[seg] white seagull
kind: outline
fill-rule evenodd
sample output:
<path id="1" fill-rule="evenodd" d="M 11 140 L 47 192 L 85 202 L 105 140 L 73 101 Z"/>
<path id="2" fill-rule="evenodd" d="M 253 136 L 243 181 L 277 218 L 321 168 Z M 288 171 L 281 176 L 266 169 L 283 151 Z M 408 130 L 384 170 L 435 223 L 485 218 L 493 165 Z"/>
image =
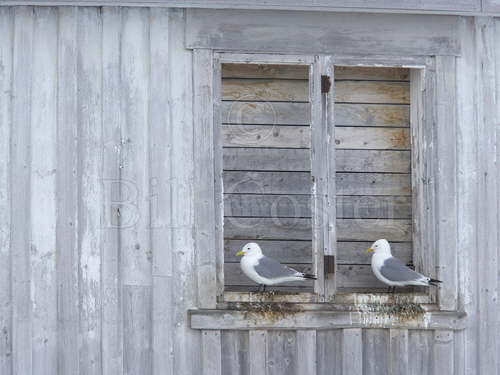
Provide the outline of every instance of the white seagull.
<path id="1" fill-rule="evenodd" d="M 239 256 L 243 255 L 240 264 L 243 273 L 252 280 L 259 284 L 259 291 L 262 285 L 264 292 L 267 285 L 273 285 L 286 282 L 295 281 L 299 281 L 307 279 L 317 279 L 314 275 L 303 273 L 284 265 L 273 259 L 263 255 L 261 248 L 257 243 L 248 243 L 235 255 Z"/>
<path id="2" fill-rule="evenodd" d="M 366 251 L 374 253 L 371 262 L 372 271 L 378 279 L 389 286 L 389 291 L 395 292 L 394 291 L 397 285 L 401 287 L 413 285 L 418 286 L 437 286 L 437 283 L 441 283 L 442 281 L 425 276 L 409 268 L 400 260 L 392 256 L 389 242 L 384 239 L 380 239 L 372 244 L 372 246 Z"/>

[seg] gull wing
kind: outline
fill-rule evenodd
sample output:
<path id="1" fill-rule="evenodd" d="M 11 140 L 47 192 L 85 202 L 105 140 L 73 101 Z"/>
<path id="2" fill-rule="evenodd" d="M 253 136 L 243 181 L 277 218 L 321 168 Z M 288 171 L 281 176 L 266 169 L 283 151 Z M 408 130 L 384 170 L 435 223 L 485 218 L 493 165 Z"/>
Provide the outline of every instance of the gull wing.
<path id="1" fill-rule="evenodd" d="M 393 256 L 385 260 L 379 272 L 387 279 L 391 281 L 400 282 L 415 281 L 420 279 L 424 277 L 424 276 L 417 272 L 407 267 L 403 262 Z"/>
<path id="2" fill-rule="evenodd" d="M 269 257 L 264 256 L 259 259 L 259 263 L 254 267 L 256 272 L 261 276 L 269 279 L 273 279 L 285 277 L 296 276 L 299 272 L 292 268 L 288 267 Z"/>

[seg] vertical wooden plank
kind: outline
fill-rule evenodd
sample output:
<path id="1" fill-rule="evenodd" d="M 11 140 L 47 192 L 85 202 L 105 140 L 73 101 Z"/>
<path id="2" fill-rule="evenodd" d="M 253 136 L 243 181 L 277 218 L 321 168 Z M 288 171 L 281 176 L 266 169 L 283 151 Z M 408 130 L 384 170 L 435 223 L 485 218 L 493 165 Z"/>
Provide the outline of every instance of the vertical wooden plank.
<path id="1" fill-rule="evenodd" d="M 362 338 L 362 330 L 358 328 L 343 329 L 342 354 L 342 375 L 361 375 L 363 372 L 363 364 L 362 357 L 363 353 Z"/>
<path id="2" fill-rule="evenodd" d="M 123 328 L 124 344 L 123 353 L 124 363 L 123 365 L 125 374 L 151 374 L 151 331 L 152 327 L 151 314 L 149 307 L 151 300 L 151 287 L 140 285 L 125 285 L 123 288 Z M 146 306 L 146 308 L 137 308 L 140 306 Z M 142 369 L 139 365 L 143 366 Z"/>
<path id="3" fill-rule="evenodd" d="M 150 68 L 149 125 L 151 133 L 150 140 L 150 184 L 151 196 L 150 203 L 152 259 L 153 295 L 152 305 L 153 333 L 153 375 L 173 375 L 173 354 L 172 329 L 173 321 L 171 304 L 173 300 L 172 281 L 173 266 L 172 261 L 172 219 L 171 178 L 172 126 L 170 121 L 169 96 L 170 83 L 168 79 L 169 73 L 169 9 L 155 8 L 150 10 Z"/>
<path id="4" fill-rule="evenodd" d="M 409 354 L 408 369 L 408 375 L 429 375 L 433 374 L 432 369 L 432 352 L 434 337 L 432 331 L 410 330 L 408 336 L 408 344 L 410 355 Z"/>
<path id="5" fill-rule="evenodd" d="M 216 300 L 216 265 L 215 232 L 214 222 L 215 218 L 214 161 L 213 115 L 213 70 L 212 51 L 207 49 L 196 49 L 193 53 L 193 79 L 194 85 L 193 89 L 194 99 L 193 103 L 194 129 L 194 183 L 195 231 L 195 244 L 197 261 L 198 293 L 198 303 L 200 307 L 209 308 L 215 308 Z M 223 150 L 217 150 L 218 154 Z"/>
<path id="6" fill-rule="evenodd" d="M 253 330 L 249 332 L 249 375 L 267 375 L 267 331 L 263 330 Z"/>
<path id="7" fill-rule="evenodd" d="M 224 203 L 223 180 L 223 154 L 222 149 L 223 145 L 222 126 L 222 104 L 221 100 L 222 94 L 222 78 L 220 56 L 217 54 L 213 54 L 213 80 L 212 84 L 213 112 L 213 136 L 214 162 L 214 184 L 215 206 L 215 227 L 216 275 L 217 297 L 222 296 L 224 291 Z"/>
<path id="8" fill-rule="evenodd" d="M 454 374 L 454 358 L 453 331 L 445 330 L 436 330 L 434 333 L 434 352 L 432 357 L 433 367 L 433 374 Z"/>
<path id="9" fill-rule="evenodd" d="M 438 276 L 443 282 L 438 291 L 439 305 L 442 310 L 455 310 L 457 306 L 457 219 L 456 154 L 456 86 L 455 82 L 456 72 L 456 58 L 449 56 L 436 56 L 437 105 L 437 197 L 438 249 L 439 269 Z"/>
<path id="10" fill-rule="evenodd" d="M 32 307 L 30 295 L 30 281 L 31 277 L 30 256 L 31 233 L 25 229 L 30 227 L 30 172 L 31 152 L 30 148 L 31 138 L 31 89 L 33 54 L 33 7 L 15 7 L 14 12 L 14 45 L 12 94 L 13 98 L 12 107 L 11 160 L 11 239 L 11 264 L 12 276 L 11 291 L 13 307 L 12 314 L 13 329 L 12 334 L 12 357 L 14 374 L 32 374 Z"/>
<path id="11" fill-rule="evenodd" d="M 297 363 L 297 354 L 296 335 L 295 331 L 278 330 L 274 331 L 269 331 L 267 339 L 267 375 L 285 375 L 293 373 L 296 373 Z"/>
<path id="12" fill-rule="evenodd" d="M 478 348 L 478 314 L 477 310 L 478 302 L 477 298 L 478 278 L 478 257 L 482 256 L 480 252 L 470 250 L 477 249 L 478 201 L 478 171 L 477 126 L 470 126 L 476 122 L 475 84 L 476 60 L 475 37 L 476 30 L 473 18 L 460 18 L 460 35 L 463 47 L 461 57 L 457 59 L 457 86 L 458 95 L 457 102 L 458 111 L 457 118 L 457 166 L 458 222 L 458 260 L 459 290 L 459 309 L 464 309 L 467 313 L 469 324 L 467 328 L 463 333 L 464 356 L 456 359 L 464 361 L 465 373 L 470 374 L 477 371 Z M 461 345 L 462 341 L 456 341 L 456 345 Z"/>
<path id="13" fill-rule="evenodd" d="M 369 374 L 377 375 L 388 374 L 390 373 L 390 349 L 389 332 L 385 329 L 363 329 L 363 373 L 368 375 Z"/>
<path id="14" fill-rule="evenodd" d="M 202 351 L 201 363 L 202 369 L 202 375 L 221 375 L 221 332 L 218 330 L 203 330 L 201 334 L 202 340 L 201 339 Z"/>
<path id="15" fill-rule="evenodd" d="M 404 329 L 390 329 L 389 335 L 390 337 L 390 374 L 395 375 L 407 375 L 408 371 L 408 363 L 409 359 L 408 350 L 408 330 Z"/>
<path id="16" fill-rule="evenodd" d="M 498 237 L 499 231 L 498 224 L 498 194 L 497 177 L 498 169 L 496 157 L 497 147 L 496 143 L 497 129 L 496 107 L 497 103 L 495 82 L 495 57 L 494 48 L 496 44 L 493 19 L 488 17 L 477 17 L 476 22 L 476 84 L 477 98 L 476 102 L 477 120 L 479 179 L 478 192 L 479 197 L 477 209 L 478 213 L 477 249 L 481 249 L 477 264 L 478 270 L 478 301 L 479 343 L 478 374 L 489 374 L 496 370 L 498 354 L 498 339 L 496 333 L 491 327 L 498 327 Z"/>
<path id="17" fill-rule="evenodd" d="M 148 8 L 124 8 L 123 13 L 123 25 L 121 46 L 122 114 L 123 112 L 121 178 L 127 183 L 122 185 L 122 197 L 126 196 L 130 204 L 121 214 L 121 229 L 120 240 L 122 255 L 122 281 L 124 289 L 124 305 L 129 307 L 124 319 L 124 373 L 152 373 L 151 340 L 152 332 L 150 323 L 144 326 L 135 324 L 151 315 L 152 256 L 150 230 L 150 209 L 149 140 L 149 70 L 150 66 L 149 19 Z M 130 298 L 142 302 L 136 305 Z"/>
<path id="18" fill-rule="evenodd" d="M 11 260 L 10 256 L 11 248 L 10 239 L 11 221 L 10 213 L 11 197 L 9 167 L 11 162 L 10 145 L 12 118 L 12 76 L 13 42 L 13 9 L 8 7 L 0 7 L 0 135 L 0 302 L 0 326 L 3 332 L 0 342 L 0 374 L 11 374 L 12 370 L 12 309 L 11 286 Z"/>
<path id="19" fill-rule="evenodd" d="M 103 163 L 104 197 L 103 246 L 101 274 L 103 295 L 102 306 L 102 363 L 103 373 L 114 375 L 123 374 L 123 331 L 122 298 L 120 264 L 120 221 L 119 212 L 121 173 L 120 169 L 122 140 L 121 131 L 121 101 L 120 58 L 121 8 L 105 7 L 102 10 L 102 67 L 103 71 L 102 88 L 102 108 L 103 132 Z"/>
<path id="20" fill-rule="evenodd" d="M 34 369 L 41 374 L 53 374 L 57 372 L 57 319 L 56 264 L 56 177 L 57 91 L 57 13 L 55 8 L 37 7 L 34 12 L 33 71 L 31 98 L 32 103 L 31 122 L 37 125 L 32 127 L 31 140 L 32 159 L 31 168 L 31 243 L 31 298 L 33 302 L 32 360 Z"/>
<path id="21" fill-rule="evenodd" d="M 103 199 L 102 182 L 102 142 L 101 81 L 102 77 L 101 72 L 102 63 L 101 50 L 101 20 L 99 8 L 80 8 L 78 14 L 78 82 L 79 162 L 79 184 L 80 210 L 79 214 L 80 282 L 79 286 L 80 304 L 80 353 L 79 369 L 81 374 L 94 374 L 101 372 L 101 289 L 100 274 L 102 246 L 102 203 Z"/>
<path id="22" fill-rule="evenodd" d="M 176 276 L 172 283 L 173 291 L 173 300 L 180 301 L 172 306 L 174 318 L 174 374 L 190 373 L 195 374 L 201 373 L 200 361 L 193 361 L 192 358 L 200 358 L 201 354 L 200 347 L 201 338 L 199 332 L 190 329 L 187 317 L 186 310 L 197 306 L 197 298 L 195 270 L 195 257 L 193 235 L 193 213 L 192 199 L 193 153 L 192 82 L 192 52 L 184 49 L 184 11 L 173 8 L 170 12 L 169 25 L 169 40 L 170 52 L 169 56 L 170 110 L 173 143 L 171 164 L 172 172 L 172 202 L 173 256 L 172 263 L 175 264 Z"/>
<path id="23" fill-rule="evenodd" d="M 79 297 L 78 248 L 79 244 L 78 237 L 79 209 L 78 200 L 78 133 L 77 84 L 77 16 L 78 8 L 70 7 L 60 7 L 59 11 L 58 60 L 58 97 L 57 148 L 57 237 L 56 242 L 58 255 L 56 259 L 57 281 L 57 305 L 58 327 L 57 331 L 58 359 L 58 368 L 60 373 L 73 374 L 78 374 L 79 362 L 79 351 L 73 349 L 79 346 L 79 320 L 78 301 Z"/>
<path id="24" fill-rule="evenodd" d="M 249 375 L 249 331 L 231 331 L 227 330 L 222 332 L 221 341 L 222 373 L 224 375 Z"/>
<path id="25" fill-rule="evenodd" d="M 296 374 L 308 374 L 315 375 L 317 372 L 317 356 L 316 349 L 317 351 L 316 330 L 297 330 L 296 334 L 297 336 L 297 361 Z"/>
<path id="26" fill-rule="evenodd" d="M 317 370 L 318 374 L 341 374 L 342 368 L 342 339 L 343 333 L 341 329 L 336 329 L 334 330 L 318 330 L 316 335 L 317 337 Z"/>

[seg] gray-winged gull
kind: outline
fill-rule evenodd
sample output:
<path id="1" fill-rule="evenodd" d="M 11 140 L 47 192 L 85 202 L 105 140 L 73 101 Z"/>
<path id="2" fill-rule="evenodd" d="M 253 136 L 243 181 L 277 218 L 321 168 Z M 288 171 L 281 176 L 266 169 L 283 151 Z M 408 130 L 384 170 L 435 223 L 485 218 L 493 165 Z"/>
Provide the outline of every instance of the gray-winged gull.
<path id="1" fill-rule="evenodd" d="M 236 255 L 238 256 L 243 255 L 240 264 L 242 270 L 245 275 L 260 285 L 265 290 L 266 285 L 273 285 L 293 281 L 299 281 L 307 279 L 317 279 L 314 275 L 300 272 L 290 267 L 283 265 L 274 259 L 263 255 L 262 251 L 259 245 L 255 243 L 247 243 Z"/>
<path id="2" fill-rule="evenodd" d="M 396 286 L 408 286 L 412 285 L 419 286 L 437 286 L 437 283 L 441 283 L 442 281 L 425 276 L 409 268 L 400 260 L 392 256 L 389 242 L 384 239 L 380 239 L 375 242 L 372 245 L 367 251 L 375 253 L 372 255 L 371 265 L 373 272 L 378 279 L 389 286 L 389 292 L 392 288 L 393 293 Z"/>

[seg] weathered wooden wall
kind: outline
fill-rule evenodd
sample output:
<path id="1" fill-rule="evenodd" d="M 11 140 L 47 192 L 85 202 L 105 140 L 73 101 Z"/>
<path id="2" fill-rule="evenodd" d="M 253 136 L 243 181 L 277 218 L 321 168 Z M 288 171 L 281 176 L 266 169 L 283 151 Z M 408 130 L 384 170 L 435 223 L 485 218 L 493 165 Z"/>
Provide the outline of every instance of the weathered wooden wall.
<path id="1" fill-rule="evenodd" d="M 184 11 L 142 8 L 0 7 L 0 373 L 5 375 L 54 374 L 290 374 L 471 374 L 490 375 L 499 373 L 498 243 L 499 239 L 498 158 L 500 75 L 500 21 L 493 18 L 463 18 L 460 23 L 461 56 L 457 57 L 457 163 L 459 307 L 468 313 L 465 331 L 345 328 L 332 330 L 242 330 L 200 331 L 189 328 L 187 310 L 198 306 L 193 229 L 193 182 L 192 53 L 184 48 Z"/>

